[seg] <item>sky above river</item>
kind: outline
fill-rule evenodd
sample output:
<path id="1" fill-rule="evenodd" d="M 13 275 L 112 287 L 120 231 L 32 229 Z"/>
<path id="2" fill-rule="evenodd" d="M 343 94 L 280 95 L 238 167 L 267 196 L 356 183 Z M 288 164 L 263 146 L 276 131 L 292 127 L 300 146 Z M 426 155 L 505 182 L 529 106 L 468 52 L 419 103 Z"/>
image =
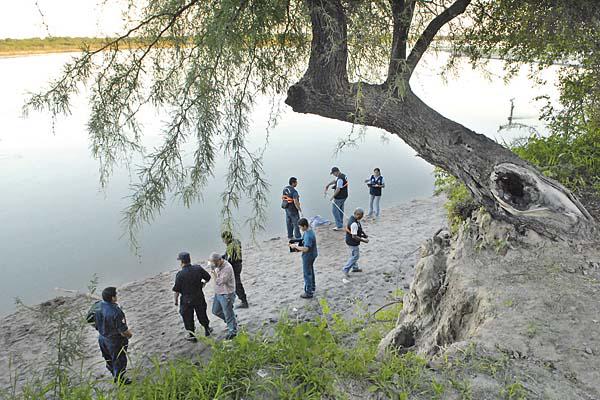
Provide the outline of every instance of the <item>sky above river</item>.
<path id="1" fill-rule="evenodd" d="M 57 36 L 110 36 L 120 31 L 124 24 L 123 13 L 126 8 L 126 1 L 120 0 L 0 0 L 0 39 L 11 38 L 23 38 Z"/>

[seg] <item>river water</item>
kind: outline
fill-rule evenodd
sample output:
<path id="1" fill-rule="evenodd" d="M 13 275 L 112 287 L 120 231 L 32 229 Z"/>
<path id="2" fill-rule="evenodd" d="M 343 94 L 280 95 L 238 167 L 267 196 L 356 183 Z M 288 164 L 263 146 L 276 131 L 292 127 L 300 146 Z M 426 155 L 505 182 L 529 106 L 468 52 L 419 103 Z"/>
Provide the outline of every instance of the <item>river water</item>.
<path id="1" fill-rule="evenodd" d="M 39 89 L 60 70 L 61 65 L 73 55 L 67 54 L 45 55 L 0 59 L 0 316 L 14 310 L 14 299 L 18 297 L 27 303 L 35 303 L 62 293 L 55 288 L 84 290 L 94 274 L 98 274 L 100 286 L 117 285 L 143 278 L 176 266 L 176 254 L 182 250 L 190 251 L 193 259 L 205 258 L 210 252 L 222 248 L 219 237 L 219 201 L 222 188 L 225 162 L 221 160 L 201 202 L 188 209 L 173 201 L 151 225 L 145 227 L 139 236 L 140 248 L 137 255 L 132 252 L 120 222 L 130 192 L 129 185 L 136 180 L 125 168 L 117 169 L 107 188 L 100 189 L 97 162 L 91 157 L 85 127 L 87 113 L 85 95 L 75 98 L 71 117 L 58 119 L 53 130 L 50 117 L 42 113 L 23 118 L 20 111 L 27 92 Z M 369 129 L 359 146 L 334 155 L 338 140 L 349 134 L 352 125 L 315 116 L 294 113 L 284 105 L 279 124 L 271 130 L 264 158 L 266 177 L 271 184 L 271 205 L 267 211 L 266 231 L 258 235 L 262 239 L 285 235 L 283 211 L 279 208 L 281 189 L 292 175 L 299 178 L 299 190 L 305 214 L 331 217 L 329 204 L 323 199 L 323 186 L 330 179 L 329 170 L 334 164 L 347 174 L 351 183 L 347 209 L 368 205 L 368 191 L 360 182 L 369 177 L 373 167 L 380 167 L 387 183 L 382 200 L 382 207 L 431 195 L 433 187 L 432 167 L 416 156 L 414 151 L 396 137 L 376 129 Z M 529 118 L 522 121 L 543 130 L 536 118 L 540 105 L 532 99 L 541 94 L 556 96 L 554 87 L 536 87 L 528 78 L 525 70 L 506 85 L 502 78 L 500 61 L 490 61 L 491 75 L 475 71 L 465 64 L 447 81 L 439 75 L 445 56 L 428 56 L 412 80 L 412 88 L 426 102 L 446 116 L 482 133 L 501 141 L 525 132 L 498 134 L 498 127 L 507 121 L 511 97 L 515 99 L 515 114 Z M 250 142 L 255 149 L 264 145 L 266 121 L 270 108 L 268 99 L 261 99 L 253 112 Z M 162 120 L 148 112 L 143 118 L 150 143 L 158 138 Z M 252 211 L 244 204 L 238 213 L 241 221 Z M 248 240 L 247 229 L 241 226 L 242 239 Z M 549 71 L 548 79 L 552 80 L 555 72 Z"/>

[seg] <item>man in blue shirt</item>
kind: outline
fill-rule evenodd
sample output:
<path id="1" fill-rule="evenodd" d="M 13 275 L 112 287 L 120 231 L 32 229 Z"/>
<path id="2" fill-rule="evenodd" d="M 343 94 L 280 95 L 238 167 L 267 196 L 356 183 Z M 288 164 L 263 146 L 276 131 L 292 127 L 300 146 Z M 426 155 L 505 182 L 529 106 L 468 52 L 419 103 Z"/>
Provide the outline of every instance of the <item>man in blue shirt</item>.
<path id="1" fill-rule="evenodd" d="M 129 384 L 132 382 L 128 379 L 123 377 L 126 371 L 127 363 L 127 354 L 128 340 L 132 337 L 132 333 L 128 327 L 125 316 L 123 312 L 117 303 L 117 292 L 115 287 L 108 287 L 103 290 L 102 295 L 103 301 L 100 302 L 94 313 L 94 326 L 99 333 L 99 344 L 102 355 L 106 363 L 106 368 L 112 373 L 115 383 Z"/>
<path id="2" fill-rule="evenodd" d="M 299 194 L 296 188 L 298 183 L 297 178 L 291 177 L 289 180 L 289 185 L 283 189 L 282 200 L 282 206 L 285 210 L 286 218 L 286 223 L 288 239 L 297 238 L 295 239 L 300 239 L 301 235 L 298 225 L 298 221 L 302 212 L 299 199 Z"/>
<path id="3" fill-rule="evenodd" d="M 311 228 L 306 218 L 302 218 L 298 221 L 299 229 L 303 232 L 302 241 L 302 245 L 295 243 L 290 243 L 289 247 L 302 253 L 302 259 L 304 278 L 304 292 L 300 297 L 307 299 L 312 298 L 316 289 L 314 267 L 314 263 L 318 255 L 316 236 L 314 232 Z"/>

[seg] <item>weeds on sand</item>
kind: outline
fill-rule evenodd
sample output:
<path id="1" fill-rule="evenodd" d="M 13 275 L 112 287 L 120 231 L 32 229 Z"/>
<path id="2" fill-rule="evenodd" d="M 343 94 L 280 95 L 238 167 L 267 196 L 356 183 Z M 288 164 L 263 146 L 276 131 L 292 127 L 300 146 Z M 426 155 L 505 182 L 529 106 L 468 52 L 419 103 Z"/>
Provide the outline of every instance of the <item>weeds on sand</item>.
<path id="1" fill-rule="evenodd" d="M 332 312 L 326 302 L 321 301 L 321 317 L 311 322 L 300 322 L 282 318 L 276 325 L 271 335 L 242 332 L 232 341 L 226 342 L 201 338 L 210 348 L 210 358 L 200 364 L 188 359 L 180 359 L 165 363 L 154 361 L 153 367 L 142 371 L 131 371 L 135 383 L 128 386 L 112 386 L 107 381 L 63 379 L 46 383 L 32 383 L 19 393 L 0 395 L 0 398 L 26 400 L 57 398 L 66 400 L 143 399 L 231 399 L 254 398 L 303 399 L 346 398 L 349 386 L 374 395 L 395 398 L 412 398 L 415 393 L 431 398 L 439 395 L 444 389 L 427 376 L 425 360 L 411 353 L 402 355 L 390 353 L 381 361 L 376 360 L 377 346 L 384 335 L 393 328 L 402 304 L 396 304 L 380 311 L 374 316 L 367 314 L 349 321 Z"/>

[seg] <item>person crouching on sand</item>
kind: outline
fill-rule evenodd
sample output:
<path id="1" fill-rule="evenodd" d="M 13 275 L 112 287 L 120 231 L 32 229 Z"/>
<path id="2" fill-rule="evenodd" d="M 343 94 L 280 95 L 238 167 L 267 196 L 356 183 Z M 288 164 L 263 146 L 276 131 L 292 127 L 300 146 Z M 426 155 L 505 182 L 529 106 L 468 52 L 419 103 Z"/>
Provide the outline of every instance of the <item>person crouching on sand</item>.
<path id="1" fill-rule="evenodd" d="M 227 325 L 228 329 L 228 333 L 225 339 L 230 340 L 234 338 L 237 334 L 237 322 L 233 307 L 235 299 L 235 278 L 234 271 L 230 263 L 222 258 L 222 254 L 212 253 L 208 261 L 215 284 L 215 295 L 212 308 L 212 313 L 224 321 Z"/>
<path id="2" fill-rule="evenodd" d="M 345 229 L 346 231 L 346 236 L 345 241 L 350 250 L 351 255 L 346 264 L 343 268 L 343 272 L 346 278 L 350 278 L 349 271 L 356 272 L 363 272 L 359 267 L 358 262 L 360 255 L 359 246 L 362 242 L 367 243 L 369 242 L 368 237 L 363 230 L 360 221 L 364 215 L 364 210 L 361 208 L 357 208 L 349 219 Z"/>
<path id="3" fill-rule="evenodd" d="M 301 218 L 298 222 L 299 227 L 303 234 L 302 237 L 302 247 L 297 243 L 291 243 L 289 247 L 302 253 L 302 259 L 304 279 L 304 292 L 300 297 L 307 299 L 312 298 L 316 289 L 314 267 L 314 263 L 318 255 L 316 236 L 314 232 L 311 228 L 306 218 Z"/>

